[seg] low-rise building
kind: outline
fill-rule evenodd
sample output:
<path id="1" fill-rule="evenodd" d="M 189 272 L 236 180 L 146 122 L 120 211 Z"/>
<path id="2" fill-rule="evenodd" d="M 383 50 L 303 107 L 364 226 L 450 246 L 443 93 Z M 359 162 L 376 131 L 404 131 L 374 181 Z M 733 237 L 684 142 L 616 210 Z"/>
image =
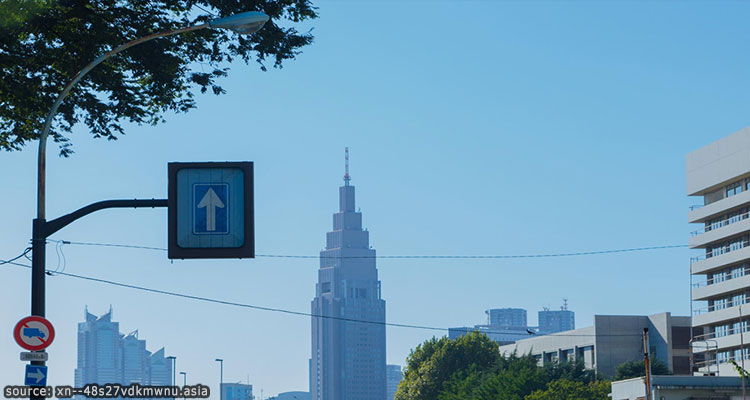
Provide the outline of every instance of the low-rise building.
<path id="1" fill-rule="evenodd" d="M 628 361 L 642 359 L 644 353 L 642 336 L 643 328 L 649 328 L 649 352 L 652 358 L 660 360 L 675 374 L 690 374 L 689 352 L 690 332 L 690 317 L 673 317 L 669 312 L 647 316 L 623 316 L 595 315 L 594 326 L 520 340 L 513 344 L 500 346 L 500 352 L 507 355 L 515 352 L 520 355 L 531 354 L 538 358 L 540 365 L 564 361 L 582 360 L 587 368 L 596 370 L 600 374 L 607 377 L 613 377 L 617 366 Z"/>
<path id="2" fill-rule="evenodd" d="M 652 399 L 667 400 L 701 399 L 720 400 L 738 400 L 742 399 L 741 381 L 739 377 L 699 376 L 652 376 L 651 385 Z M 646 393 L 645 378 L 640 377 L 631 379 L 612 382 L 611 386 L 612 390 L 611 395 L 611 400 L 644 400 Z"/>

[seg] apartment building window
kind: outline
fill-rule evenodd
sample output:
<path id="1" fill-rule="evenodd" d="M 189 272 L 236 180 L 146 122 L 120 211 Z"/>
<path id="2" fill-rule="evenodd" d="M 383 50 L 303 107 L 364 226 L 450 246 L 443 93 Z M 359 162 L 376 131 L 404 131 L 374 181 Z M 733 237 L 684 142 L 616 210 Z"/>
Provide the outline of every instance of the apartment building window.
<path id="1" fill-rule="evenodd" d="M 712 283 L 718 283 L 727 280 L 727 272 L 725 271 L 721 271 L 712 274 Z"/>
<path id="2" fill-rule="evenodd" d="M 706 248 L 706 257 L 708 258 L 717 256 L 725 253 L 727 248 L 725 243 L 723 243 L 712 246 Z"/>
<path id="3" fill-rule="evenodd" d="M 742 264 L 741 266 L 735 267 L 731 269 L 731 278 L 733 279 L 741 277 L 745 275 L 746 268 L 747 264 Z"/>
<path id="4" fill-rule="evenodd" d="M 738 239 L 729 243 L 729 251 L 735 251 L 740 249 L 744 247 L 744 243 L 745 243 L 742 239 Z"/>
<path id="5" fill-rule="evenodd" d="M 747 321 L 742 321 L 742 323 L 739 322 L 735 322 L 732 326 L 732 333 L 735 334 L 742 332 L 747 332 L 747 325 L 748 327 Z"/>
<path id="6" fill-rule="evenodd" d="M 732 306 L 734 306 L 741 305 L 746 303 L 746 294 L 744 293 L 739 293 L 741 294 L 736 294 L 732 296 Z"/>
<path id="7" fill-rule="evenodd" d="M 713 300 L 713 310 L 719 310 L 727 308 L 729 305 L 729 299 L 725 298 L 721 299 L 719 299 Z"/>
<path id="8" fill-rule="evenodd" d="M 726 325 L 718 325 L 714 327 L 714 336 L 717 337 L 722 337 L 730 335 L 730 325 L 728 324 Z"/>
<path id="9" fill-rule="evenodd" d="M 737 360 L 743 359 L 747 359 L 750 354 L 750 352 L 748 348 L 744 348 L 740 349 L 735 349 L 734 352 L 734 359 Z"/>
<path id="10" fill-rule="evenodd" d="M 736 182 L 731 184 L 726 187 L 726 197 L 729 197 L 738 194 L 742 192 L 742 186 L 741 182 Z"/>
<path id="11" fill-rule="evenodd" d="M 730 352 L 728 351 L 720 351 L 722 352 L 717 352 L 716 357 L 717 361 L 720 363 L 724 363 L 729 361 L 730 359 Z"/>
<path id="12" fill-rule="evenodd" d="M 736 211 L 727 214 L 727 224 L 731 224 L 737 222 L 741 220 L 741 215 L 742 215 L 741 211 Z"/>

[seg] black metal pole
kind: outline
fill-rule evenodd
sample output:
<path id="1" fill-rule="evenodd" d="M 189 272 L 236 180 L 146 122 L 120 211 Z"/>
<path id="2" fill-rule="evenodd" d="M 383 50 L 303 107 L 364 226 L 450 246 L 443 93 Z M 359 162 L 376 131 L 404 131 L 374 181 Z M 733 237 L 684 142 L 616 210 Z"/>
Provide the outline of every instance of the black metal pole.
<path id="1" fill-rule="evenodd" d="M 76 220 L 98 210 L 110 208 L 148 208 L 167 207 L 167 199 L 134 199 L 130 200 L 107 200 L 91 204 L 73 212 L 48 222 L 42 218 L 33 219 L 32 230 L 32 266 L 31 289 L 31 315 L 45 317 L 45 289 L 46 267 L 45 263 L 46 241 L 49 236 Z M 31 361 L 32 365 L 45 366 L 45 361 Z M 45 398 L 32 396 L 31 400 L 42 400 Z"/>
<path id="2" fill-rule="evenodd" d="M 44 231 L 45 219 L 34 219 L 32 227 L 32 268 L 31 291 L 31 315 L 45 317 L 45 262 L 46 238 Z M 45 361 L 31 361 L 32 365 L 45 366 Z M 31 400 L 43 400 L 42 396 L 31 396 Z"/>

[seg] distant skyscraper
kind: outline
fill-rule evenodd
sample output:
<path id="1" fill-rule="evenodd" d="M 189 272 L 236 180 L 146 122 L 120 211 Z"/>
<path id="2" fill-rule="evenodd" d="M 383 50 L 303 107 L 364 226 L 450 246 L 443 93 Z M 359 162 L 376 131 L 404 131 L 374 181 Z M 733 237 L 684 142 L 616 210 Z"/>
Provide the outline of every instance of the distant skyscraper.
<path id="1" fill-rule="evenodd" d="M 564 303 L 560 310 L 552 311 L 546 308 L 543 310 L 538 312 L 539 330 L 539 334 L 547 334 L 561 332 L 575 329 L 575 313 L 567 309 L 567 299 Z"/>
<path id="2" fill-rule="evenodd" d="M 495 327 L 501 327 L 519 329 L 525 329 L 528 327 L 527 322 L 527 312 L 525 309 L 515 308 L 503 308 L 499 309 L 490 309 L 485 311 L 488 317 L 488 325 Z"/>
<path id="3" fill-rule="evenodd" d="M 350 183 L 347 148 L 347 166 L 343 186 L 339 188 L 339 212 L 333 215 L 333 231 L 327 233 L 326 248 L 320 254 L 320 264 L 316 295 L 311 304 L 312 314 L 333 318 L 312 317 L 312 348 L 310 364 L 310 391 L 314 400 L 382 400 L 386 398 L 385 357 L 386 342 L 385 333 L 385 301 L 381 299 L 381 285 L 376 267 L 375 252 L 369 245 L 369 232 L 362 229 L 362 214 L 355 211 L 355 189 Z M 348 321 L 344 319 L 373 321 L 377 324 Z"/>
<path id="4" fill-rule="evenodd" d="M 253 400 L 252 385 L 248 384 L 236 383 L 223 383 L 221 389 L 222 389 L 221 396 L 221 400 Z"/>
<path id="5" fill-rule="evenodd" d="M 146 349 L 146 341 L 138 339 L 138 330 L 123 336 L 119 331 L 119 323 L 112 321 L 112 307 L 109 312 L 99 317 L 92 314 L 85 310 L 85 322 L 78 324 L 78 348 L 77 367 L 74 373 L 74 382 L 76 387 L 82 387 L 86 384 L 93 383 L 102 384 L 109 383 L 153 385 L 163 386 L 170 385 L 172 373 L 171 364 L 165 359 L 163 348 L 152 354 Z"/>
<path id="6" fill-rule="evenodd" d="M 120 383 L 122 375 L 122 363 L 121 359 L 122 351 L 118 323 L 112 321 L 112 307 L 109 312 L 98 317 L 85 310 L 85 322 L 78 324 L 77 353 L 77 366 L 74 379 L 75 387 L 82 387 L 88 383 Z"/>
<path id="7" fill-rule="evenodd" d="M 386 396 L 386 400 L 393 400 L 399 384 L 403 378 L 401 366 L 397 365 L 386 365 L 386 379 L 387 383 Z"/>

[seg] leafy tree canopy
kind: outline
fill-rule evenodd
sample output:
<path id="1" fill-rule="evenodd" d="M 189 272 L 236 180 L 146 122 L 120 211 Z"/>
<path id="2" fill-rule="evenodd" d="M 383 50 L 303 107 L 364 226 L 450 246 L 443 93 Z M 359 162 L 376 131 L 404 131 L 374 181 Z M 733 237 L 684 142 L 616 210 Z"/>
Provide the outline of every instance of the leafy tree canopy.
<path id="1" fill-rule="evenodd" d="M 419 345 L 407 358 L 407 364 L 404 371 L 404 378 L 398 389 L 395 398 L 399 400 L 435 400 L 442 389 L 444 383 L 450 379 L 452 375 L 464 371 L 489 369 L 497 364 L 501 358 L 497 343 L 489 339 L 486 335 L 476 332 L 472 332 L 453 340 L 443 337 L 439 339 L 433 338 Z"/>
<path id="2" fill-rule="evenodd" d="M 597 381 L 588 383 L 584 383 L 579 381 L 572 381 L 564 378 L 551 382 L 548 386 L 546 390 L 538 390 L 525 397 L 525 400 L 607 400 L 610 392 L 610 383 L 606 381 Z"/>
<path id="3" fill-rule="evenodd" d="M 453 340 L 445 338 L 429 340 L 417 347 L 408 357 L 404 379 L 398 389 L 396 400 L 436 399 L 441 400 L 551 400 L 563 399 L 608 400 L 609 382 L 598 380 L 594 371 L 586 370 L 583 362 L 569 362 L 539 366 L 537 359 L 529 355 L 520 356 L 513 354 L 506 357 L 499 355 L 497 345 L 483 334 L 475 332 Z"/>
<path id="4" fill-rule="evenodd" d="M 615 368 L 615 380 L 621 380 L 645 376 L 645 360 L 633 360 L 621 364 Z M 652 375 L 669 375 L 671 374 L 668 368 L 664 363 L 657 359 L 653 359 L 651 362 L 651 371 Z"/>
<path id="5" fill-rule="evenodd" d="M 310 0 L 1 0 L 0 14 L 0 150 L 20 150 L 27 142 L 38 138 L 47 114 L 56 97 L 81 69 L 97 57 L 126 42 L 153 34 L 204 23 L 218 17 L 249 11 L 262 11 L 271 18 L 259 32 L 246 36 L 219 29 L 204 29 L 145 42 L 114 56 L 98 66 L 79 82 L 63 103 L 49 134 L 60 146 L 63 157 L 71 153 L 68 134 L 76 123 L 83 122 L 95 137 L 114 139 L 124 133 L 122 123 L 153 124 L 163 121 L 164 112 L 185 112 L 196 106 L 192 88 L 219 94 L 225 91 L 216 81 L 228 73 L 227 63 L 235 59 L 258 62 L 263 70 L 267 61 L 272 61 L 274 67 L 281 67 L 284 61 L 295 57 L 314 38 L 308 33 L 300 33 L 293 27 L 297 22 L 318 17 Z"/>

